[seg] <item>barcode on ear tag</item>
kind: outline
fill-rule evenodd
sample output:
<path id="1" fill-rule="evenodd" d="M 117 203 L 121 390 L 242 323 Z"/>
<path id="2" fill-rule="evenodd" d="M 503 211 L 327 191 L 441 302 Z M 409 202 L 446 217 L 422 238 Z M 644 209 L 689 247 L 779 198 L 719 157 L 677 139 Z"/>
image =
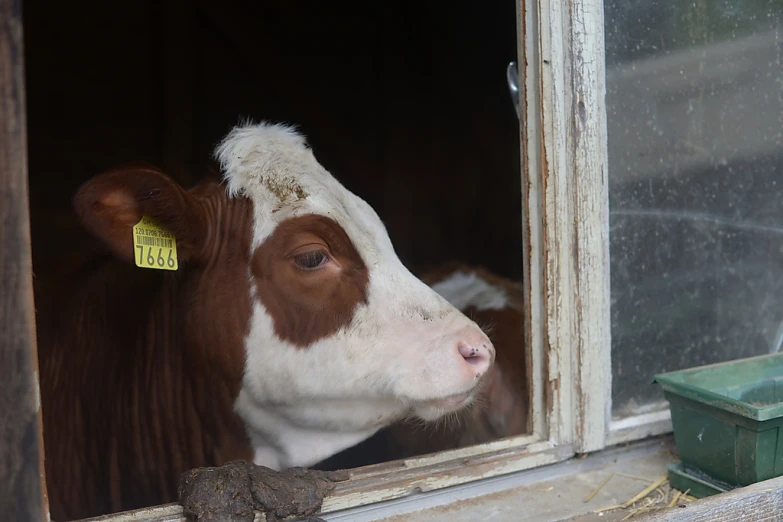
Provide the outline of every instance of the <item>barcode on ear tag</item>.
<path id="1" fill-rule="evenodd" d="M 175 237 L 151 218 L 144 215 L 141 220 L 133 228 L 133 237 L 135 264 L 139 267 L 166 270 L 178 270 L 178 264 L 176 242 Z"/>

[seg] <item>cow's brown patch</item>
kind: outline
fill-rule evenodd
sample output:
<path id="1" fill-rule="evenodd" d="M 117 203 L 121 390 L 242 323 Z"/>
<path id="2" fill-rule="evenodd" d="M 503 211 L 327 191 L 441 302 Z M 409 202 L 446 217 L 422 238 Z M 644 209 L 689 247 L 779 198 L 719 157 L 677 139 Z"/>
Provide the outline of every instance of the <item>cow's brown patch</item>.
<path id="1" fill-rule="evenodd" d="M 299 347 L 306 347 L 319 340 L 334 334 L 351 323 L 356 309 L 361 304 L 366 304 L 369 272 L 355 246 L 342 227 L 334 220 L 323 216 L 309 215 L 287 220 L 279 224 L 273 233 L 254 253 L 251 268 L 258 288 L 258 297 L 272 318 L 276 336 Z M 329 257 L 324 264 L 313 269 L 306 269 L 297 264 L 297 259 L 308 261 L 316 260 L 320 251 Z"/>

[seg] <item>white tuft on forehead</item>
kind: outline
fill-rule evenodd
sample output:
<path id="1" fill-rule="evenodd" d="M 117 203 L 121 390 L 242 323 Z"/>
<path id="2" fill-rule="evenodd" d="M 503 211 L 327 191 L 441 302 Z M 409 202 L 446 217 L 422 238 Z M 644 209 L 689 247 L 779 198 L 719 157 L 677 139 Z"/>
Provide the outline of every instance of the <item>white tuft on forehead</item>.
<path id="1" fill-rule="evenodd" d="M 290 125 L 262 122 L 257 124 L 249 123 L 240 124 L 231 131 L 216 148 L 215 155 L 220 164 L 229 197 L 245 196 L 253 200 L 255 217 L 253 247 L 258 246 L 274 229 L 277 223 L 287 218 L 306 213 L 313 213 L 328 216 L 338 221 L 343 228 L 350 227 L 350 221 L 357 221 L 356 211 L 361 215 L 359 221 L 367 221 L 367 213 L 375 214 L 365 203 L 345 189 L 316 159 L 305 138 Z"/>
<path id="2" fill-rule="evenodd" d="M 298 132 L 291 125 L 262 122 L 258 124 L 247 123 L 237 126 L 225 137 L 215 150 L 215 156 L 219 162 L 227 185 L 229 196 L 245 195 L 257 201 L 266 199 L 277 200 L 276 203 L 289 204 L 306 198 L 315 188 L 334 180 L 324 179 L 332 177 L 317 162 L 303 135 Z"/>
<path id="3" fill-rule="evenodd" d="M 277 224 L 289 218 L 307 214 L 321 215 L 334 220 L 345 230 L 367 263 L 371 262 L 368 257 L 379 255 L 379 249 L 396 258 L 385 228 L 377 214 L 364 200 L 349 191 L 317 161 L 305 138 L 290 125 L 263 122 L 258 124 L 244 123 L 237 126 L 227 135 L 215 150 L 215 156 L 219 162 L 229 197 L 244 196 L 252 200 L 254 209 L 254 234 L 251 248 L 255 249 L 273 232 Z"/>

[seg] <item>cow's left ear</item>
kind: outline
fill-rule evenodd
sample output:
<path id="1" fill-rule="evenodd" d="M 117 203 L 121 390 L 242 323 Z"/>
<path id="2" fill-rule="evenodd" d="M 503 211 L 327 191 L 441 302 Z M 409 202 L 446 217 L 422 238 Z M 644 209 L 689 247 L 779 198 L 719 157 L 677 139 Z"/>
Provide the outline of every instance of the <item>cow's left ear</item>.
<path id="1" fill-rule="evenodd" d="M 80 187 L 73 199 L 74 208 L 83 226 L 103 241 L 116 256 L 130 263 L 134 263 L 133 228 L 144 216 L 151 217 L 176 237 L 178 258 L 182 261 L 199 257 L 205 224 L 203 216 L 191 196 L 171 178 L 155 167 L 143 164 L 133 164 L 114 168 L 90 179 Z"/>

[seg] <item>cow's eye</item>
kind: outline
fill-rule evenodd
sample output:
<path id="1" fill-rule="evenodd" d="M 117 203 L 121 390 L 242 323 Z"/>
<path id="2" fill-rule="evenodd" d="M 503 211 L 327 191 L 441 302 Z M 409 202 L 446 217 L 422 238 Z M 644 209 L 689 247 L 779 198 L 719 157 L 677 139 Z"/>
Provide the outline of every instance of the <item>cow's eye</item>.
<path id="1" fill-rule="evenodd" d="M 313 270 L 324 264 L 328 259 L 327 254 L 322 251 L 312 251 L 294 256 L 294 261 L 298 267 L 307 270 Z"/>

